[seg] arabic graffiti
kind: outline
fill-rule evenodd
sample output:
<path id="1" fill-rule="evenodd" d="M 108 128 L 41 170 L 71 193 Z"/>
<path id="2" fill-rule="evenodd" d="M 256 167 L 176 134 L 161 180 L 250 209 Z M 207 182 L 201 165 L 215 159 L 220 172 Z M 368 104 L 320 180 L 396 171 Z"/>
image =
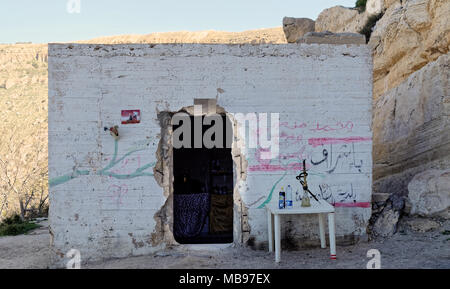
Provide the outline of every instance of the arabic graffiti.
<path id="1" fill-rule="evenodd" d="M 337 180 L 332 175 L 339 174 L 338 180 L 342 180 L 342 176 L 346 174 L 359 175 L 367 174 L 367 168 L 363 166 L 369 151 L 365 151 L 365 145 L 361 146 L 360 143 L 370 142 L 373 138 L 364 136 L 350 136 L 354 133 L 355 125 L 352 121 L 337 121 L 331 124 L 325 124 L 317 122 L 310 123 L 297 121 L 290 123 L 285 121 L 280 123 L 280 145 L 281 151 L 276 159 L 262 160 L 259 156 L 262 149 L 255 149 L 254 153 L 250 152 L 248 160 L 248 173 L 258 179 L 258 175 L 270 176 L 271 173 L 282 172 L 282 175 L 278 175 L 270 187 L 269 193 L 261 204 L 262 197 L 255 199 L 250 205 L 261 209 L 273 199 L 274 191 L 281 186 L 281 182 L 291 175 L 303 169 L 302 160 L 307 159 L 307 171 L 316 176 L 315 189 L 320 199 L 325 200 L 336 207 L 360 207 L 365 208 L 370 207 L 370 203 L 358 201 L 360 197 L 357 192 L 361 192 L 361 183 L 357 180 L 359 188 L 355 190 L 353 182 L 354 178 L 350 179 L 345 185 L 335 183 L 331 180 Z M 295 200 L 300 202 L 303 195 L 302 190 L 295 192 Z"/>
<path id="2" fill-rule="evenodd" d="M 330 153 L 325 147 L 322 151 L 323 159 L 314 161 L 311 156 L 311 165 L 318 166 L 324 163 L 326 170 L 326 172 L 330 174 L 334 172 L 337 168 L 340 163 L 340 167 L 344 166 L 344 162 L 346 162 L 348 166 L 347 168 L 350 172 L 352 169 L 356 169 L 360 173 L 362 172 L 363 160 L 361 159 L 357 160 L 355 153 L 354 145 L 352 142 L 351 146 L 345 144 L 339 147 L 339 152 L 333 163 L 333 146 L 331 143 L 329 146 Z"/>

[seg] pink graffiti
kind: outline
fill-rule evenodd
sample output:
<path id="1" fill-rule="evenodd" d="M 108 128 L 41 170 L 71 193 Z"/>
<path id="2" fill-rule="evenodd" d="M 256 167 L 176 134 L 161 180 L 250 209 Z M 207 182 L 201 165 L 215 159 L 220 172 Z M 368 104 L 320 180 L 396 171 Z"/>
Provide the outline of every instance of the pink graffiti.
<path id="1" fill-rule="evenodd" d="M 290 164 L 285 166 L 281 165 L 261 164 L 257 165 L 249 166 L 248 170 L 253 172 L 256 171 L 272 172 L 279 171 L 299 171 L 303 169 L 303 164 L 301 163 L 292 163 Z M 307 168 L 308 170 L 308 166 L 307 164 Z"/>
<path id="2" fill-rule="evenodd" d="M 299 151 L 291 153 L 281 154 L 279 156 L 279 160 L 293 159 L 297 159 L 301 160 L 309 158 L 307 157 L 309 156 L 305 153 L 306 147 L 306 145 L 303 145 L 300 149 Z"/>
<path id="3" fill-rule="evenodd" d="M 122 204 L 122 199 L 124 195 L 128 192 L 128 188 L 126 184 L 121 185 L 117 185 L 113 184 L 114 185 L 109 186 L 108 191 L 109 191 L 113 194 L 109 196 L 115 200 L 117 204 Z"/>
<path id="4" fill-rule="evenodd" d="M 295 144 L 299 143 L 303 140 L 303 136 L 301 135 L 291 135 L 284 133 L 286 132 L 281 132 L 280 135 L 280 139 L 284 139 L 286 141 L 281 142 L 281 145 L 285 145 L 286 146 Z"/>
<path id="5" fill-rule="evenodd" d="M 354 125 L 351 121 L 347 121 L 345 124 L 339 121 L 340 122 L 337 122 L 335 126 L 325 125 L 321 127 L 319 123 L 317 123 L 315 128 L 310 129 L 310 130 L 315 132 L 319 131 L 323 131 L 325 132 L 341 130 L 347 129 L 348 132 L 351 132 L 354 126 Z"/>
<path id="6" fill-rule="evenodd" d="M 249 166 L 248 171 L 271 171 L 269 172 L 279 171 L 293 170 L 295 171 L 303 169 L 303 166 L 301 162 L 292 163 L 288 165 L 279 165 L 270 164 L 272 160 L 268 159 L 261 159 L 261 152 L 268 151 L 268 149 L 259 149 L 255 151 L 255 159 L 258 163 L 257 165 L 253 165 Z M 308 158 L 309 157 L 305 154 L 306 144 L 300 148 L 300 150 L 292 153 L 280 154 L 278 157 L 278 161 L 280 164 L 282 160 L 296 159 L 301 160 Z M 307 164 L 307 168 L 311 165 Z"/>
<path id="7" fill-rule="evenodd" d="M 312 138 L 308 139 L 308 144 L 312 146 L 312 147 L 316 147 L 321 145 L 332 144 L 339 144 L 343 143 L 346 144 L 350 143 L 363 142 L 372 140 L 372 138 L 362 137 L 347 137 L 345 138 Z"/>
<path id="8" fill-rule="evenodd" d="M 307 124 L 305 123 L 299 123 L 298 125 L 296 121 L 293 125 L 289 125 L 289 123 L 287 122 L 281 122 L 280 125 L 281 127 L 285 127 L 289 129 L 306 128 L 307 126 Z"/>

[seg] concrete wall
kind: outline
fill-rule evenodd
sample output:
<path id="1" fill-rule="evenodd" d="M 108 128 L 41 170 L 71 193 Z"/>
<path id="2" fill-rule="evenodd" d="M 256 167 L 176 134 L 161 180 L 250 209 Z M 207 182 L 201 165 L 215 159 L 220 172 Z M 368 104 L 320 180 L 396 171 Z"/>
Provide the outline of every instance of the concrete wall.
<path id="1" fill-rule="evenodd" d="M 301 168 L 301 159 L 306 158 L 310 170 L 309 189 L 336 205 L 338 241 L 347 236 L 354 239 L 365 235 L 367 222 L 371 215 L 372 151 L 371 110 L 372 104 L 372 61 L 369 49 L 363 45 L 223 45 L 95 45 L 51 44 L 49 48 L 49 140 L 50 222 L 56 261 L 62 261 L 65 253 L 72 248 L 80 250 L 83 260 L 145 254 L 163 248 L 174 241 L 159 236 L 171 234 L 169 211 L 161 209 L 171 196 L 155 178 L 153 168 L 161 158 L 158 146 L 162 134 L 158 112 L 177 111 L 183 107 L 192 106 L 195 98 L 217 98 L 217 104 L 230 113 L 280 113 L 280 156 L 270 161 L 260 160 L 260 149 L 248 149 L 241 157 L 245 165 L 238 167 L 246 177 L 236 177 L 236 210 L 244 217 L 242 226 L 234 227 L 246 231 L 236 241 L 260 248 L 264 248 L 267 237 L 264 203 L 277 203 L 280 188 L 289 184 L 296 190 L 301 188 L 295 178 Z M 303 238 L 317 238 L 318 228 L 315 218 L 285 217 L 282 232 L 286 245 L 298 246 Z M 127 109 L 141 109 L 142 123 L 135 125 L 120 125 L 120 111 Z M 104 128 L 119 124 L 120 139 L 116 142 Z M 166 165 L 162 174 L 172 173 Z M 329 154 L 324 158 L 324 148 Z"/>

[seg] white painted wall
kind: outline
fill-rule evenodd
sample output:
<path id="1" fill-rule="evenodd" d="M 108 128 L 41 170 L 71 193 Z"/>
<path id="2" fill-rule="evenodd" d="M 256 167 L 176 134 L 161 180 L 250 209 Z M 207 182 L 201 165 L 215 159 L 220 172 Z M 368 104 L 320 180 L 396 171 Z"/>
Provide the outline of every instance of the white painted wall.
<path id="1" fill-rule="evenodd" d="M 133 176 L 137 168 L 150 165 L 143 173 L 151 173 L 159 140 L 160 128 L 157 119 L 157 111 L 176 111 L 183 107 L 193 105 L 194 98 L 218 98 L 218 104 L 231 113 L 272 112 L 280 113 L 280 158 L 268 162 L 258 160 L 256 150 L 248 150 L 246 156 L 249 162 L 247 181 L 239 184 L 242 198 L 249 209 L 251 236 L 257 245 L 267 241 L 265 210 L 260 208 L 265 201 L 277 203 L 280 187 L 289 185 L 301 189 L 294 177 L 299 173 L 301 158 L 307 158 L 309 164 L 323 160 L 323 149 L 329 152 L 328 160 L 311 167 L 310 188 L 315 194 L 320 192 L 319 185 L 327 189 L 325 195 L 331 194 L 336 204 L 337 236 L 363 236 L 371 212 L 372 156 L 371 108 L 372 104 L 372 59 L 367 46 L 343 45 L 189 45 L 86 45 L 50 44 L 49 49 L 49 138 L 50 216 L 51 229 L 54 236 L 53 247 L 60 256 L 72 248 L 80 249 L 83 260 L 143 254 L 159 249 L 151 246 L 150 236 L 155 230 L 155 214 L 165 202 L 162 189 L 151 175 Z M 287 217 L 283 236 L 296 239 L 318 235 L 315 219 Z M 124 109 L 141 109 L 142 121 L 137 125 L 120 125 L 120 112 Z M 119 125 L 120 139 L 117 143 L 117 154 L 114 139 L 102 128 Z M 273 197 L 269 200 L 269 192 L 277 181 L 284 177 L 275 187 Z M 107 164 L 125 158 L 110 168 Z"/>

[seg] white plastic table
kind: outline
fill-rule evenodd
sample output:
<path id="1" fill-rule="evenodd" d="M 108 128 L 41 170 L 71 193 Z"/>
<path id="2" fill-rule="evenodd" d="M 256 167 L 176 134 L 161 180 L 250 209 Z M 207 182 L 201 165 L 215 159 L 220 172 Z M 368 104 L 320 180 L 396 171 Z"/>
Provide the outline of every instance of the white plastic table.
<path id="1" fill-rule="evenodd" d="M 280 216 L 283 215 L 318 214 L 320 239 L 321 243 L 321 248 L 326 248 L 325 233 L 324 215 L 328 213 L 328 222 L 331 259 L 336 259 L 335 229 L 335 208 L 324 200 L 320 200 L 320 204 L 316 200 L 311 200 L 311 207 L 301 207 L 299 204 L 291 209 L 279 209 L 278 206 L 270 205 L 266 205 L 268 225 L 269 252 L 273 252 L 273 247 L 274 243 L 273 238 L 275 234 L 275 261 L 279 263 L 281 255 Z M 275 226 L 272 226 L 274 222 Z"/>

